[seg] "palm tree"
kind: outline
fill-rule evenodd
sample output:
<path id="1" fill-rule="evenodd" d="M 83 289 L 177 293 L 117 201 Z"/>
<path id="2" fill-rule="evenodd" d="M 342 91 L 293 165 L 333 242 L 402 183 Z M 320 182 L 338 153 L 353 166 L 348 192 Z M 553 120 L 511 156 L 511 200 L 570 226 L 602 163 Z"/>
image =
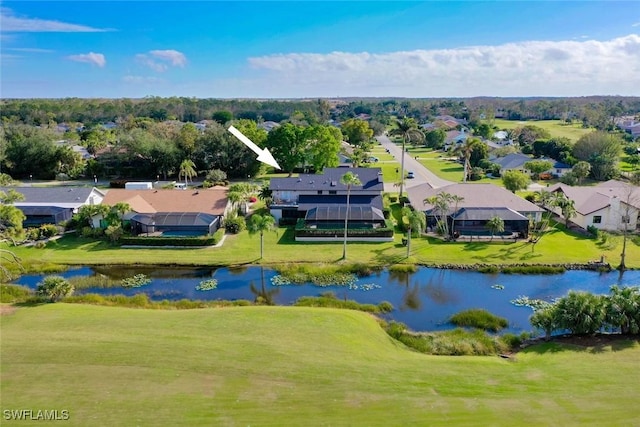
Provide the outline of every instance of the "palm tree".
<path id="1" fill-rule="evenodd" d="M 251 217 L 247 225 L 247 229 L 251 235 L 258 233 L 260 234 L 260 259 L 264 258 L 263 257 L 263 240 L 264 232 L 267 231 L 273 230 L 275 226 L 275 218 L 269 214 L 262 215 L 258 214 L 251 215 Z"/>
<path id="2" fill-rule="evenodd" d="M 352 186 L 358 186 L 363 185 L 358 176 L 358 175 L 351 172 L 347 172 L 341 177 L 340 182 L 347 187 L 347 202 L 345 216 L 344 235 L 343 252 L 342 259 L 346 261 L 347 235 L 348 219 L 350 208 L 350 191 Z"/>
<path id="3" fill-rule="evenodd" d="M 237 207 L 239 203 L 245 199 L 245 197 L 243 193 L 239 191 L 229 191 L 227 194 L 228 199 L 231 204 L 232 210 L 237 213 Z"/>
<path id="4" fill-rule="evenodd" d="M 486 226 L 489 230 L 491 234 L 491 238 L 490 241 L 492 241 L 495 233 L 500 233 L 504 232 L 504 223 L 503 219 L 498 216 L 494 216 L 494 217 L 487 221 Z"/>
<path id="5" fill-rule="evenodd" d="M 401 172 L 401 179 L 404 179 L 404 170 L 405 148 L 407 142 L 424 140 L 424 133 L 419 129 L 415 120 L 411 118 L 404 118 L 404 119 L 396 121 L 396 128 L 392 129 L 390 133 L 392 135 L 396 135 L 401 136 L 402 140 Z M 401 181 L 399 197 L 402 197 L 404 185 L 404 181 Z"/>
<path id="6" fill-rule="evenodd" d="M 185 185 L 188 185 L 188 180 L 193 178 L 197 176 L 197 172 L 195 168 L 195 164 L 191 159 L 186 159 L 181 162 L 178 178 L 180 178 L 184 176 L 185 180 Z"/>
<path id="7" fill-rule="evenodd" d="M 407 227 L 407 259 L 410 254 L 411 238 L 412 232 L 416 231 L 419 235 L 426 226 L 425 214 L 421 211 L 413 210 L 407 207 L 402 209 L 402 218 L 405 223 Z"/>
<path id="8" fill-rule="evenodd" d="M 464 157 L 464 161 L 463 182 L 467 181 L 469 174 L 469 170 L 471 169 L 470 164 L 470 159 L 472 154 L 475 147 L 480 141 L 474 138 L 467 138 L 463 144 L 457 147 L 456 151 L 460 153 Z"/>
<path id="9" fill-rule="evenodd" d="M 448 238 L 450 235 L 448 224 L 448 217 L 453 195 L 445 192 L 441 192 L 434 196 L 430 197 L 424 200 L 423 203 L 432 205 L 433 207 L 432 211 L 436 219 L 437 225 L 437 232 Z"/>
<path id="10" fill-rule="evenodd" d="M 450 197 L 451 202 L 455 203 L 453 212 L 452 216 L 451 233 L 453 235 L 455 235 L 455 215 L 457 214 L 459 202 L 460 204 L 463 200 L 464 202 L 464 197 L 458 196 L 460 195 L 451 194 Z"/>

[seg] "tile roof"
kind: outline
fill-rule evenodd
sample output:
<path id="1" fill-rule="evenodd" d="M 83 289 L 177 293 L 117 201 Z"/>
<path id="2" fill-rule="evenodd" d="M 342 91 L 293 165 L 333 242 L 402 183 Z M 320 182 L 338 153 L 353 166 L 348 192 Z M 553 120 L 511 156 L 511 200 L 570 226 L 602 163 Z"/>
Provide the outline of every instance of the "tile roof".
<path id="1" fill-rule="evenodd" d="M 163 189 L 153 190 L 138 190 L 112 189 L 108 191 L 102 203 L 112 205 L 121 202 L 128 203 L 135 212 L 142 213 L 169 212 L 198 212 L 216 215 L 223 215 L 228 203 L 227 189 L 222 187 L 214 187 L 216 188 L 193 190 Z"/>
<path id="2" fill-rule="evenodd" d="M 640 187 L 630 185 L 621 181 L 611 180 L 599 184 L 593 187 L 579 186 L 569 186 L 565 184 L 559 183 L 549 187 L 548 192 L 560 191 L 564 193 L 566 197 L 575 202 L 576 211 L 582 215 L 586 215 L 608 207 L 614 197 L 619 198 L 622 202 L 626 201 L 628 196 L 632 206 L 640 209 Z M 628 194 L 628 189 L 632 189 L 632 193 Z"/>
<path id="3" fill-rule="evenodd" d="M 436 188 L 431 188 L 428 184 L 424 184 L 408 188 L 407 191 L 410 200 L 414 208 L 426 210 L 433 208 L 431 204 L 424 204 L 423 200 L 443 192 L 462 197 L 462 201 L 458 203 L 458 208 L 507 208 L 519 212 L 543 212 L 542 208 L 518 196 L 503 188 L 492 184 L 485 183 L 471 184 L 459 183 Z"/>

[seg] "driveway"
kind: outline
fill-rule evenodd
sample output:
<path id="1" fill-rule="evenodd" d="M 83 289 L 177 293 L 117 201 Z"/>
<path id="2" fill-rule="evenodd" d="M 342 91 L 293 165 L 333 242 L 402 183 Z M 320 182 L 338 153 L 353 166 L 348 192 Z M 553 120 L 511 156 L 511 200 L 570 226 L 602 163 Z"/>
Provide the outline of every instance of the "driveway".
<path id="1" fill-rule="evenodd" d="M 410 155 L 405 153 L 405 172 L 410 171 L 414 173 L 415 179 L 405 179 L 405 188 L 409 188 L 424 184 L 426 184 L 433 188 L 437 188 L 449 185 L 455 183 L 450 181 L 439 178 L 428 169 Z M 401 163 L 401 159 L 402 151 L 401 147 L 392 142 L 386 135 L 382 135 L 376 137 L 383 147 L 389 149 L 390 153 L 394 156 L 399 163 Z M 399 188 L 395 188 L 396 193 Z"/>

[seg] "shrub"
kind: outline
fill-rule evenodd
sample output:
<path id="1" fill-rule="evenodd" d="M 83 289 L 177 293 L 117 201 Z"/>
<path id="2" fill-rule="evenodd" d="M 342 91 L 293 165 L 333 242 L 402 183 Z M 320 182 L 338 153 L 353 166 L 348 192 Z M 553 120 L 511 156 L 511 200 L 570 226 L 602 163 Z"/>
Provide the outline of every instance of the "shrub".
<path id="1" fill-rule="evenodd" d="M 12 284 L 0 284 L 0 303 L 11 303 L 22 302 L 26 301 L 29 297 L 33 295 L 33 291 L 28 287 Z"/>
<path id="2" fill-rule="evenodd" d="M 491 274 L 497 274 L 500 272 L 500 268 L 497 266 L 492 266 L 494 265 L 490 266 L 487 266 L 479 268 L 478 270 L 480 273 Z"/>
<path id="3" fill-rule="evenodd" d="M 237 234 L 246 229 L 246 222 L 244 217 L 240 216 L 225 219 L 224 224 L 226 231 L 233 234 Z"/>
<path id="4" fill-rule="evenodd" d="M 36 293 L 39 296 L 47 298 L 52 302 L 55 302 L 65 297 L 72 295 L 74 288 L 67 280 L 60 276 L 48 276 L 43 279 L 43 281 L 37 284 Z"/>
<path id="5" fill-rule="evenodd" d="M 362 304 L 352 300 L 342 300 L 331 297 L 300 297 L 294 304 L 294 306 L 313 307 L 336 308 L 356 310 L 372 313 L 379 313 L 379 306 L 371 304 Z"/>
<path id="6" fill-rule="evenodd" d="M 488 355 L 500 353 L 508 350 L 508 346 L 498 337 L 489 336 L 485 331 L 479 330 L 468 331 L 461 329 L 430 333 L 418 333 L 408 330 L 404 324 L 396 322 L 391 322 L 384 326 L 385 331 L 393 338 L 401 342 L 408 347 L 420 352 L 428 354 L 441 355 Z"/>
<path id="7" fill-rule="evenodd" d="M 562 266 L 552 266 L 534 265 L 529 266 L 510 266 L 501 268 L 504 274 L 531 274 L 535 275 L 542 274 L 562 274 L 567 270 Z"/>
<path id="8" fill-rule="evenodd" d="M 389 197 L 389 201 L 392 203 L 396 203 L 398 199 L 399 198 L 395 195 L 390 195 Z"/>
<path id="9" fill-rule="evenodd" d="M 394 308 L 392 304 L 390 302 L 386 301 L 382 301 L 382 302 L 378 304 L 378 311 L 381 313 L 388 313 L 394 310 Z"/>
<path id="10" fill-rule="evenodd" d="M 44 224 L 39 228 L 40 234 L 40 238 L 44 238 L 44 239 L 52 237 L 58 234 L 58 227 L 52 224 Z"/>
<path id="11" fill-rule="evenodd" d="M 600 230 L 596 227 L 592 225 L 588 225 L 590 226 L 587 226 L 587 230 L 593 237 L 598 238 L 600 233 Z"/>
<path id="12" fill-rule="evenodd" d="M 417 272 L 418 269 L 416 265 L 412 264 L 394 264 L 388 268 L 388 271 L 392 272 L 413 273 Z"/>
<path id="13" fill-rule="evenodd" d="M 506 319 L 496 316 L 484 309 L 468 309 L 455 314 L 450 318 L 450 322 L 457 326 L 466 327 L 470 327 L 489 331 L 496 332 L 507 327 L 509 322 Z"/>

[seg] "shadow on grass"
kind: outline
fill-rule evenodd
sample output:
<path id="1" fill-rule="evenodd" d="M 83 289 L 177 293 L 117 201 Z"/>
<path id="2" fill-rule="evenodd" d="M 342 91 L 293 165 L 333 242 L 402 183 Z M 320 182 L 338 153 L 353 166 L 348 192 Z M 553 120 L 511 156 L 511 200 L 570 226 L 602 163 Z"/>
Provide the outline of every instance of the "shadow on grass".
<path id="1" fill-rule="evenodd" d="M 536 343 L 522 350 L 521 353 L 528 353 L 543 354 L 567 352 L 585 353 L 596 354 L 612 351 L 616 352 L 632 348 L 640 344 L 640 337 L 636 335 L 606 334 L 597 334 L 595 335 L 571 335 L 556 337 L 547 342 Z"/>

